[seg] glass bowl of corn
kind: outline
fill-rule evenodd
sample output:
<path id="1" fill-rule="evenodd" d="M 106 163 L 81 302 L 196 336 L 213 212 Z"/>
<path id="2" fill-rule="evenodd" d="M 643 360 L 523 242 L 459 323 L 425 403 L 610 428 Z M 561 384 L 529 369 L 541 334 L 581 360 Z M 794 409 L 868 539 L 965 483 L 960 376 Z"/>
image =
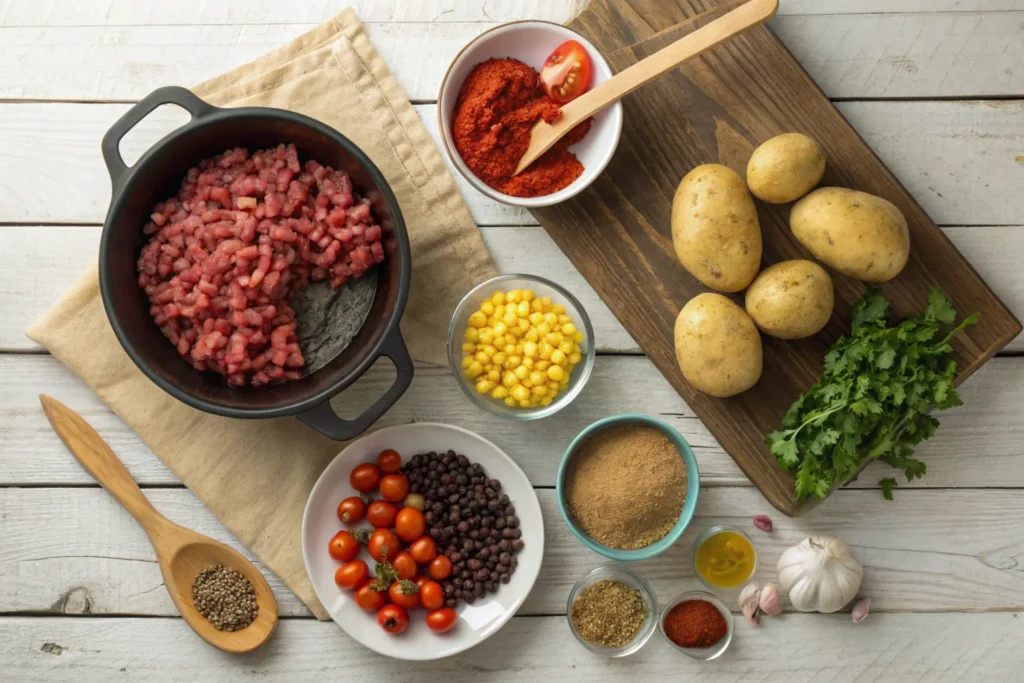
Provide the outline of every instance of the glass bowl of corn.
<path id="1" fill-rule="evenodd" d="M 594 332 L 590 319 L 577 299 L 556 283 L 540 277 L 521 274 L 507 274 L 485 281 L 470 291 L 457 306 L 450 325 L 448 337 L 449 363 L 460 387 L 470 400 L 491 413 L 510 419 L 529 420 L 550 416 L 572 401 L 582 390 L 592 371 L 595 358 Z"/>

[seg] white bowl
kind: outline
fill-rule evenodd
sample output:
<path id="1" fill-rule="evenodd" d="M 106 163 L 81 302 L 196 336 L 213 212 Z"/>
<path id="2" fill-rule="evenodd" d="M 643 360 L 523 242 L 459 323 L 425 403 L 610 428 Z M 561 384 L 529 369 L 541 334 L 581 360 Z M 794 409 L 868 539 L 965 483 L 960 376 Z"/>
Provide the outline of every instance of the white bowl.
<path id="1" fill-rule="evenodd" d="M 476 189 L 499 202 L 529 208 L 549 206 L 573 197 L 592 183 L 608 164 L 619 142 L 623 116 L 621 103 L 617 102 L 594 116 L 594 123 L 585 137 L 570 149 L 585 167 L 581 176 L 568 186 L 551 194 L 530 198 L 517 197 L 498 192 L 481 181 L 465 164 L 456 149 L 451 131 L 451 124 L 458 95 L 464 80 L 476 65 L 490 58 L 514 58 L 539 70 L 549 54 L 564 41 L 572 39 L 582 43 L 593 64 L 591 88 L 611 78 L 613 74 L 607 62 L 594 45 L 578 33 L 558 24 L 541 21 L 521 21 L 502 25 L 482 33 L 459 52 L 442 80 L 438 101 L 439 125 L 446 152 L 457 169 Z"/>
<path id="2" fill-rule="evenodd" d="M 512 459 L 492 443 L 468 430 L 440 423 L 415 423 L 384 428 L 366 435 L 348 445 L 324 470 L 310 494 L 304 513 L 302 527 L 302 550 L 306 569 L 318 598 L 336 623 L 352 638 L 380 654 L 404 660 L 434 660 L 459 653 L 483 641 L 498 631 L 520 608 L 532 588 L 541 567 L 544 544 L 544 530 L 539 502 L 527 477 Z M 517 554 L 518 564 L 509 583 L 471 605 L 461 604 L 457 610 L 459 617 L 457 626 L 450 632 L 440 635 L 432 633 L 424 622 L 426 610 L 411 609 L 409 628 L 398 636 L 389 635 L 376 624 L 376 614 L 364 612 L 354 602 L 351 591 L 340 589 L 334 582 L 334 572 L 340 564 L 327 553 L 329 540 L 339 529 L 369 527 L 365 522 L 352 526 L 341 524 L 336 515 L 337 504 L 345 498 L 357 494 L 349 484 L 349 474 L 358 463 L 374 461 L 379 452 L 387 447 L 397 450 L 405 461 L 417 453 L 454 451 L 481 465 L 489 477 L 499 479 L 519 518 L 524 548 Z M 374 562 L 364 548 L 360 555 L 373 570 Z"/>

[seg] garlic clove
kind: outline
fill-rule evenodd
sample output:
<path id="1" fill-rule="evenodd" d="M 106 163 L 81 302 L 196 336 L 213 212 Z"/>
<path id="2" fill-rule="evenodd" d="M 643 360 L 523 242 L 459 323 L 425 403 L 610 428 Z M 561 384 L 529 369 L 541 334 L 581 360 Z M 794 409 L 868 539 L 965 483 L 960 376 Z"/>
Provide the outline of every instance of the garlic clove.
<path id="1" fill-rule="evenodd" d="M 782 610 L 781 600 L 777 585 L 772 583 L 768 583 L 761 589 L 758 604 L 760 611 L 769 616 L 774 616 L 780 614 Z"/>
<path id="2" fill-rule="evenodd" d="M 866 619 L 869 614 L 871 602 L 871 598 L 862 598 L 854 604 L 851 614 L 854 623 L 859 623 Z"/>
<path id="3" fill-rule="evenodd" d="M 754 526 L 763 531 L 769 533 L 773 532 L 773 521 L 769 516 L 761 514 L 753 516 L 753 522 Z"/>
<path id="4" fill-rule="evenodd" d="M 760 593 L 760 587 L 756 582 L 752 582 L 744 586 L 739 596 L 739 603 L 741 611 L 748 623 L 755 627 L 761 625 L 759 601 Z"/>

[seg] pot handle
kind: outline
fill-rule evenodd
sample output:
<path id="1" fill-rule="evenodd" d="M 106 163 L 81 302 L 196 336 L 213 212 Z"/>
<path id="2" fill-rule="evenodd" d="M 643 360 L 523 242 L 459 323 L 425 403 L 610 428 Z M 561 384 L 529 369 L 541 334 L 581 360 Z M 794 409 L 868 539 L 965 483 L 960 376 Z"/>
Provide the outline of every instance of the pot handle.
<path id="1" fill-rule="evenodd" d="M 395 328 L 384 341 L 381 351 L 377 357 L 386 356 L 394 363 L 397 376 L 391 387 L 360 416 L 350 421 L 340 418 L 331 407 L 328 400 L 297 416 L 305 424 L 328 437 L 338 441 L 347 441 L 361 434 L 382 416 L 397 401 L 410 385 L 414 372 L 414 366 L 399 330 Z"/>
<path id="2" fill-rule="evenodd" d="M 128 132 L 155 109 L 164 104 L 176 104 L 191 114 L 192 119 L 208 115 L 218 110 L 188 90 L 178 86 L 167 86 L 155 90 L 131 108 L 111 126 L 102 139 L 101 149 L 113 186 L 118 187 L 129 168 L 122 159 L 119 150 L 120 141 Z"/>

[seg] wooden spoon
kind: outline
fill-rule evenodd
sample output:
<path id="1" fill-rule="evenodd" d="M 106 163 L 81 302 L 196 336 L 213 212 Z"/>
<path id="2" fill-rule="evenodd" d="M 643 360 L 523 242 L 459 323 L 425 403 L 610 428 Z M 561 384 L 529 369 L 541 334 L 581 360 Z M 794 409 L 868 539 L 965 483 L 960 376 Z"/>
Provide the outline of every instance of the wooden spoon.
<path id="1" fill-rule="evenodd" d="M 578 124 L 632 91 L 692 58 L 710 49 L 742 31 L 767 21 L 778 10 L 778 0 L 751 0 L 622 71 L 613 77 L 563 106 L 559 117 L 552 125 L 541 119 L 532 127 L 530 145 L 520 160 L 514 175 L 519 174 Z"/>
<path id="2" fill-rule="evenodd" d="M 231 653 L 250 652 L 261 645 L 269 638 L 277 623 L 278 613 L 276 602 L 268 584 L 258 569 L 240 553 L 220 542 L 175 524 L 157 512 L 142 492 L 122 463 L 107 444 L 83 418 L 66 406 L 49 396 L 41 394 L 40 399 L 45 413 L 58 436 L 82 465 L 145 529 L 156 553 L 164 582 L 182 617 L 197 634 L 213 646 Z M 194 606 L 192 598 L 192 582 L 201 570 L 217 563 L 243 574 L 253 585 L 259 610 L 257 618 L 248 626 L 233 632 L 217 630 Z"/>

